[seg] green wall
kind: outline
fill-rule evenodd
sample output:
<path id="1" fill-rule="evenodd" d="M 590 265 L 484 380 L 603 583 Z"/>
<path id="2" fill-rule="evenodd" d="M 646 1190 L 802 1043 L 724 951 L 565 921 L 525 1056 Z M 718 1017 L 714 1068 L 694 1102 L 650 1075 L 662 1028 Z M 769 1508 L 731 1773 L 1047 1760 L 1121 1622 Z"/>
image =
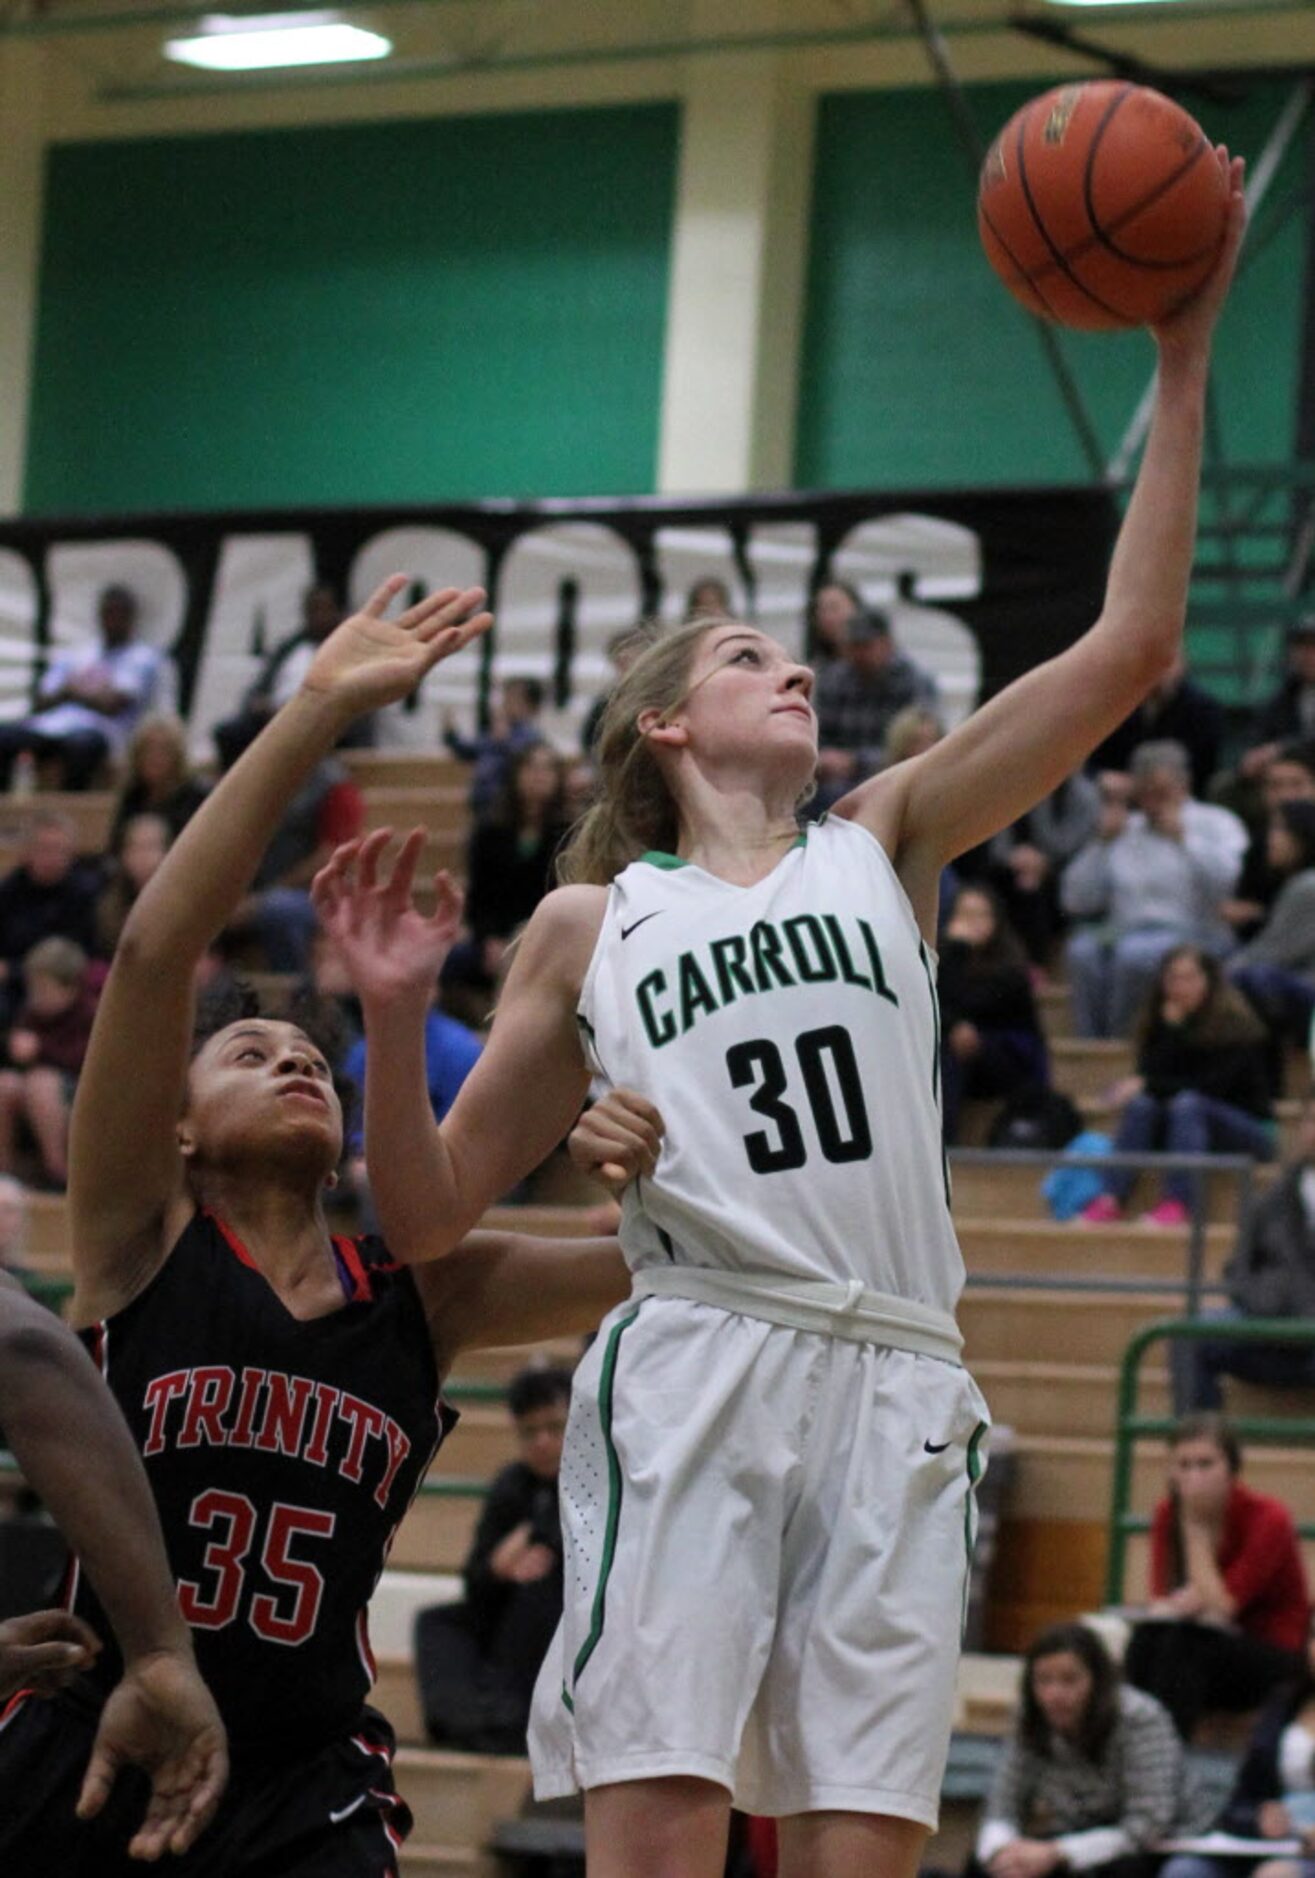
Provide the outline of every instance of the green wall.
<path id="1" fill-rule="evenodd" d="M 648 492 L 654 487 L 678 129 L 678 108 L 667 104 L 55 147 L 49 159 L 25 502 L 31 513 Z"/>
<path id="2" fill-rule="evenodd" d="M 977 243 L 974 181 L 943 102 L 923 89 L 827 95 L 820 103 L 796 465 L 797 482 L 813 487 L 916 487 L 1088 480 L 1089 470 L 1031 321 L 996 280 Z M 1224 455 L 1233 462 L 1286 462 L 1292 454 L 1307 211 L 1283 214 L 1304 191 L 1306 132 L 1295 139 L 1250 235 L 1246 260 L 1217 341 L 1216 390 Z M 1108 458 L 1113 452 L 1148 382 L 1154 351 L 1144 334 L 1082 335 L 1063 331 L 1059 340 Z M 1255 84 L 1237 104 L 1197 108 L 1211 134 L 1254 161 L 1291 88 Z M 1012 83 L 971 87 L 968 101 L 985 142 L 1038 86 Z"/>

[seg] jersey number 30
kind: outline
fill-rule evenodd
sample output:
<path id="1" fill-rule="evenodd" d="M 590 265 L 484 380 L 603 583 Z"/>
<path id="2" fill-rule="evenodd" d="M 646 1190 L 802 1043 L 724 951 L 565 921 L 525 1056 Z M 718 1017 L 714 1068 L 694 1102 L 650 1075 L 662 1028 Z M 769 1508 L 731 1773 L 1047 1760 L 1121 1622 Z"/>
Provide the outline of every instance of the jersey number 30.
<path id="1" fill-rule="evenodd" d="M 324 1587 L 323 1576 L 316 1566 L 293 1556 L 292 1545 L 300 1537 L 331 1539 L 337 1518 L 333 1513 L 276 1502 L 271 1507 L 259 1559 L 263 1577 L 275 1589 L 256 1591 L 250 1597 L 246 1615 L 253 1632 L 268 1641 L 291 1646 L 304 1642 L 314 1631 Z M 212 1489 L 198 1494 L 190 1509 L 189 1524 L 215 1534 L 205 1549 L 201 1567 L 210 1575 L 210 1584 L 184 1579 L 178 1582 L 179 1605 L 185 1621 L 195 1628 L 218 1630 L 235 1621 L 244 1594 L 248 1554 L 252 1549 L 258 1523 L 257 1507 L 245 1495 Z"/>
<path id="2" fill-rule="evenodd" d="M 818 1140 L 824 1157 L 835 1164 L 866 1159 L 872 1152 L 872 1137 L 857 1061 L 849 1032 L 839 1025 L 804 1032 L 795 1040 L 794 1049 Z M 788 1091 L 787 1069 L 778 1045 L 767 1038 L 739 1043 L 727 1051 L 727 1066 L 733 1088 L 752 1088 L 748 1106 L 771 1123 L 773 1128 L 756 1130 L 743 1137 L 749 1164 L 758 1174 L 800 1169 L 807 1161 L 807 1146 L 797 1110 L 785 1098 Z"/>

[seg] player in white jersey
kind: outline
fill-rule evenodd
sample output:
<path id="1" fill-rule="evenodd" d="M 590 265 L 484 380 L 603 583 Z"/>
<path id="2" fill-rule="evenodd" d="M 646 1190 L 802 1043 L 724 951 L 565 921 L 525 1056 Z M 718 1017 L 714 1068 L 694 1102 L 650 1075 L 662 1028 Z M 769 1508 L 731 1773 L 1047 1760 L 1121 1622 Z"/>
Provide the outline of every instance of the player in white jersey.
<path id="1" fill-rule="evenodd" d="M 730 1799 L 779 1816 L 783 1878 L 911 1875 L 934 1814 L 946 1743 L 984 1412 L 959 1358 L 953 1311 L 961 1277 L 940 1150 L 933 951 L 940 868 L 1048 795 L 1143 697 L 1180 649 L 1192 553 L 1209 347 L 1243 231 L 1241 166 L 1218 153 L 1232 187 L 1229 232 L 1217 272 L 1199 298 L 1159 328 L 1156 409 L 1097 623 L 1077 643 L 990 701 L 938 746 L 866 783 L 802 839 L 794 815 L 817 758 L 810 672 L 762 632 L 730 620 L 698 622 L 659 639 L 616 687 L 598 743 L 602 791 L 570 849 L 568 880 L 535 911 L 512 967 L 489 1043 L 441 1128 L 426 1103 L 422 1027 L 452 908 L 429 920 L 411 902 L 420 835 L 381 873 L 382 836 L 344 847 L 316 882 L 317 905 L 352 962 L 370 1038 L 366 1137 L 373 1191 L 388 1239 L 439 1257 L 571 1127 L 593 1073 L 638 1093 L 611 1098 L 584 1131 L 592 1159 L 636 1172 L 621 1231 L 635 1291 L 606 1321 L 577 1378 L 561 1478 L 569 1576 L 560 1648 L 540 1682 L 532 1747 L 541 1792 L 584 1787 L 590 1878 L 716 1878 L 722 1868 Z"/>

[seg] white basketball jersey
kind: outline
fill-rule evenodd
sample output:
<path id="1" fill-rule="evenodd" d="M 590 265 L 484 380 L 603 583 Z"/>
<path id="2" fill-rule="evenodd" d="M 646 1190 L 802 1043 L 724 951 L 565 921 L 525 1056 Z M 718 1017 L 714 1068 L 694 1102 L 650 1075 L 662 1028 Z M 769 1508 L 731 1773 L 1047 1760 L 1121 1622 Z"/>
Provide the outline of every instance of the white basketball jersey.
<path id="1" fill-rule="evenodd" d="M 766 879 L 751 887 L 733 885 L 673 856 L 652 853 L 629 865 L 615 880 L 580 999 L 579 1018 L 592 1063 L 606 1084 L 633 1088 L 655 1104 L 667 1129 L 657 1174 L 628 1188 L 620 1240 L 633 1271 L 682 1265 L 795 1279 L 849 1281 L 939 1313 L 953 1314 L 964 1269 L 951 1219 L 939 1104 L 939 1026 L 933 961 L 889 858 L 874 838 L 855 823 L 831 817 L 811 826 Z"/>

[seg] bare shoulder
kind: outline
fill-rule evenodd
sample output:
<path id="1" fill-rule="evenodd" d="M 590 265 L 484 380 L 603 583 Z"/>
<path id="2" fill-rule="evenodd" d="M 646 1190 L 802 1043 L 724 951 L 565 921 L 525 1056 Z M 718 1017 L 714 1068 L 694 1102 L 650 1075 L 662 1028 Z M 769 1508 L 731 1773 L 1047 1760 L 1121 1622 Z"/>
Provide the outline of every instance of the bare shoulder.
<path id="1" fill-rule="evenodd" d="M 555 888 L 538 904 L 526 928 L 521 944 L 525 968 L 582 981 L 600 932 L 608 898 L 608 889 L 602 886 L 578 884 Z"/>
<path id="2" fill-rule="evenodd" d="M 941 861 L 926 845 L 910 835 L 909 798 L 924 756 L 909 758 L 861 784 L 837 804 L 833 813 L 866 829 L 885 851 L 914 910 L 924 938 L 934 947 L 937 927 Z"/>

